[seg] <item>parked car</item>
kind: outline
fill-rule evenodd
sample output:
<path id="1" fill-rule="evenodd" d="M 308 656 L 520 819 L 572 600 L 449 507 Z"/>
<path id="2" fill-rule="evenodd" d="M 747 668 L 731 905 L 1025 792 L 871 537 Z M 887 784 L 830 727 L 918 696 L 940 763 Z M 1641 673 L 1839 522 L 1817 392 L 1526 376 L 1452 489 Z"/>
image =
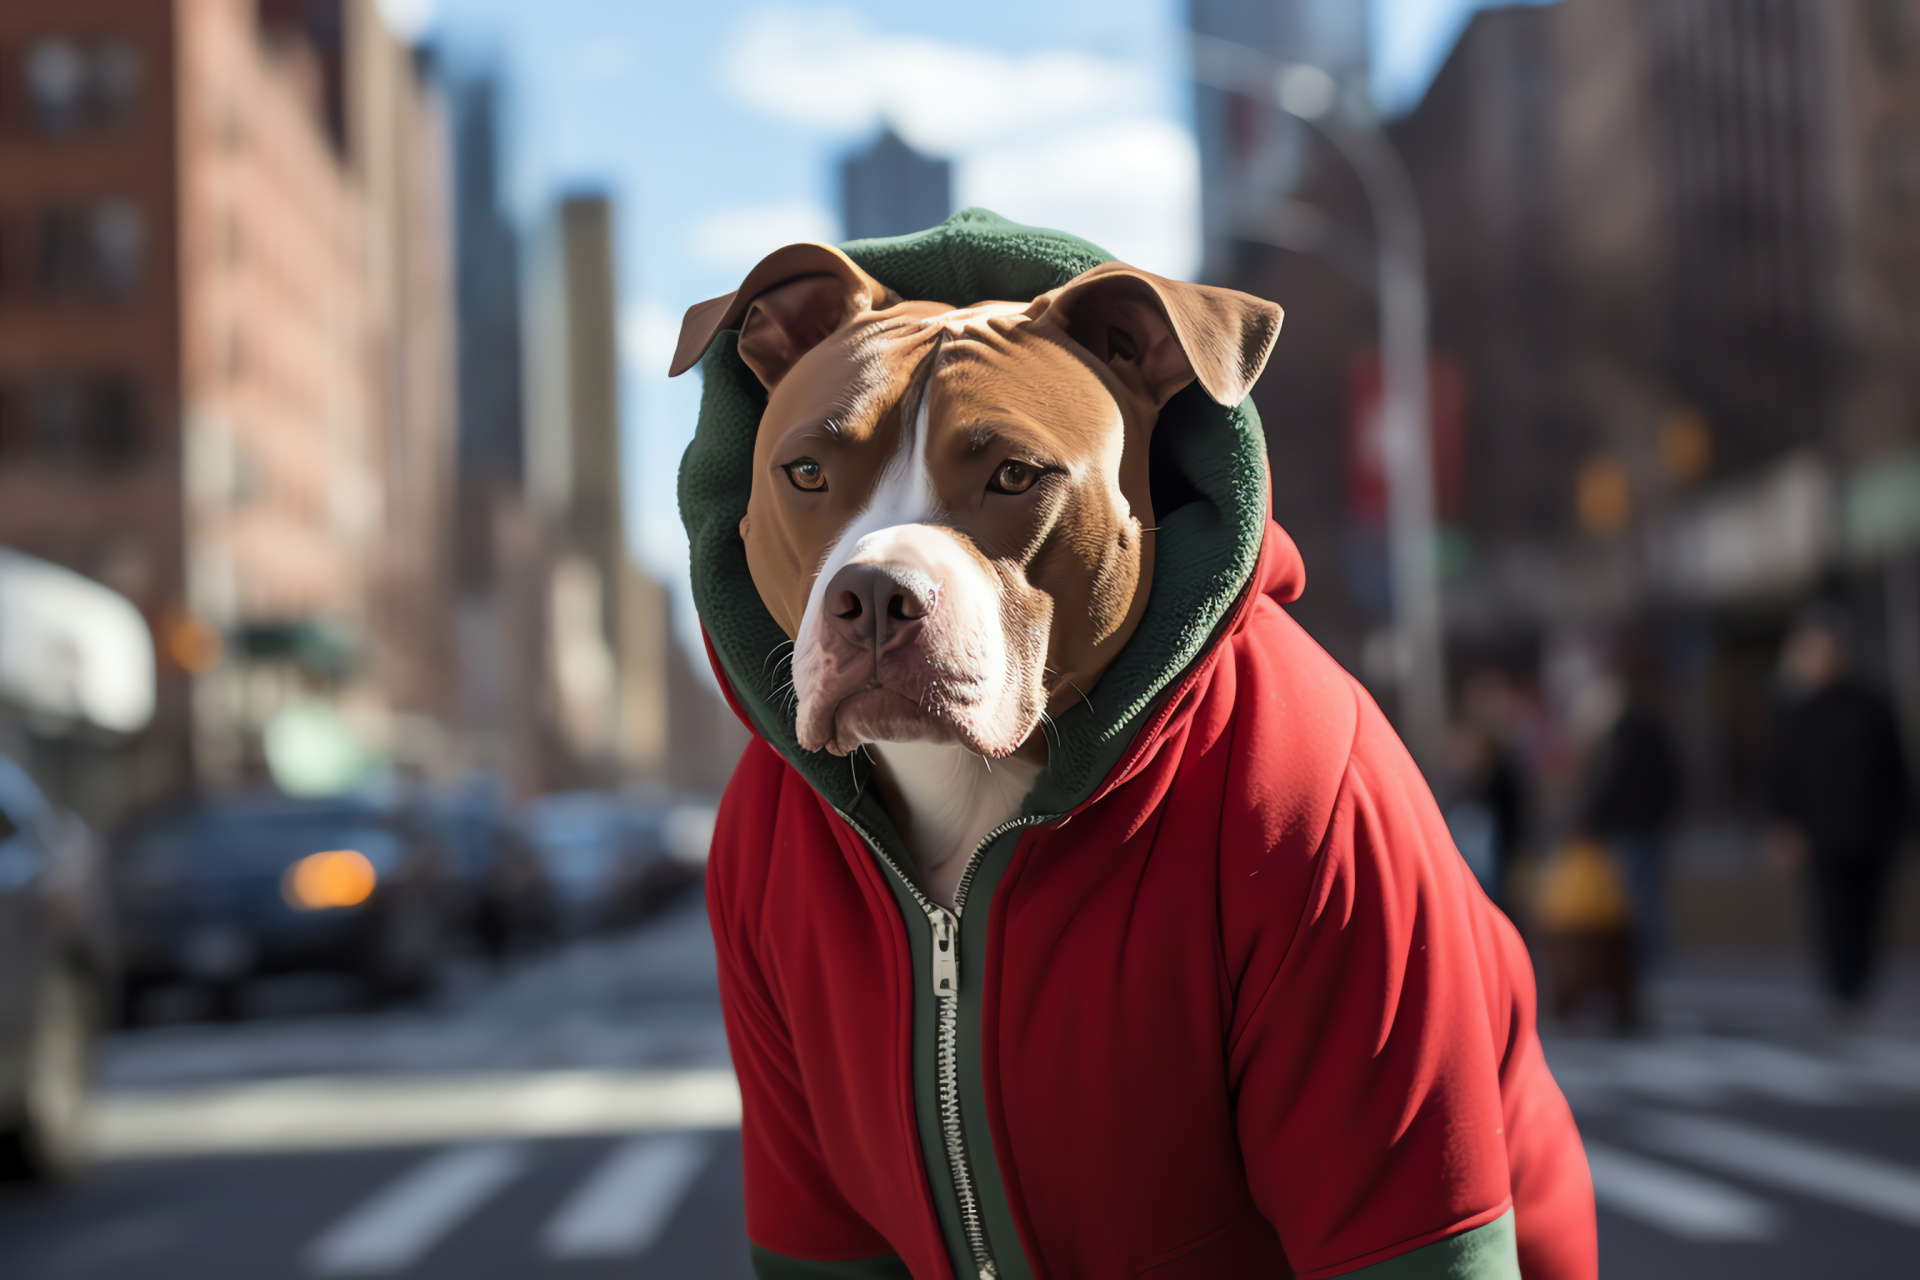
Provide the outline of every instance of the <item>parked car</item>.
<path id="1" fill-rule="evenodd" d="M 420 812 L 447 849 L 451 892 L 450 919 L 455 929 L 474 940 L 490 958 L 499 959 L 517 948 L 552 938 L 556 929 L 552 888 L 545 863 L 521 827 L 503 783 L 481 776 L 429 794 L 421 801 Z"/>
<path id="2" fill-rule="evenodd" d="M 0 1163 L 11 1173 L 52 1181 L 71 1175 L 82 1162 L 94 1040 L 112 987 L 113 949 L 98 846 L 82 820 L 52 804 L 18 763 L 0 754 Z"/>
<path id="3" fill-rule="evenodd" d="M 424 824 L 403 810 L 364 798 L 297 800 L 275 795 L 226 799 L 163 811 L 134 823 L 116 843 L 112 876 L 129 1010 L 146 987 L 171 980 L 198 983 L 210 993 L 217 1017 L 236 1013 L 240 989 L 255 974 L 328 968 L 357 976 L 368 999 L 375 1002 L 420 993 L 432 984 L 444 953 L 448 876 L 446 852 Z"/>
<path id="4" fill-rule="evenodd" d="M 699 867 L 676 854 L 669 842 L 669 810 L 644 806 L 612 792 L 579 791 L 552 794 L 529 802 L 525 811 L 526 828 L 547 869 L 562 927 L 572 935 L 626 926 L 644 918 L 673 894 L 698 879 Z"/>

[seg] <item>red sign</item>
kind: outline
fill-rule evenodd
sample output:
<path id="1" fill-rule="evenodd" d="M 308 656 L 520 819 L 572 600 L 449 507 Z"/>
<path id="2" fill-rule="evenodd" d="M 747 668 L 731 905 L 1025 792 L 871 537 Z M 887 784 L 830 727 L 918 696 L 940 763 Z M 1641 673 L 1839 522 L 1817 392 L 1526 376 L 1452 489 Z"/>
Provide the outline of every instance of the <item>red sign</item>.
<path id="1" fill-rule="evenodd" d="M 1350 516 L 1358 523 L 1380 527 L 1386 522 L 1387 498 L 1380 363 L 1377 350 L 1369 349 L 1356 357 L 1349 369 L 1347 447 Z M 1459 362 L 1447 354 L 1429 353 L 1428 382 L 1430 446 L 1435 487 L 1436 514 L 1441 521 L 1456 521 L 1462 513 L 1464 491 L 1464 437 L 1465 375 Z"/>

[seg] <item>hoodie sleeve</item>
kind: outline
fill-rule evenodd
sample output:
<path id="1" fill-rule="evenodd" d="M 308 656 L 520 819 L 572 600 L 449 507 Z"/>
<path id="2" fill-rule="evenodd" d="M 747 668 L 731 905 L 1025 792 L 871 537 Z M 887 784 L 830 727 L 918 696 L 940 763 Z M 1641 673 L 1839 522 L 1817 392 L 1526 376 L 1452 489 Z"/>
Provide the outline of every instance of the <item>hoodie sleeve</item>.
<path id="1" fill-rule="evenodd" d="M 1310 833 L 1266 847 L 1252 880 L 1246 966 L 1237 984 L 1229 1062 L 1240 1138 L 1256 1203 L 1275 1228 L 1301 1280 L 1343 1275 L 1464 1280 L 1517 1280 L 1524 1259 L 1529 1280 L 1590 1280 L 1595 1275 L 1591 1187 L 1570 1113 L 1546 1071 L 1533 1030 L 1530 968 L 1517 936 L 1471 879 L 1417 770 L 1370 699 L 1355 688 L 1360 707 L 1349 757 L 1316 845 Z M 1523 1142 L 1509 1143 L 1508 1124 L 1525 1112 Z M 1515 1210 L 1516 1170 L 1525 1167 L 1526 1201 Z"/>
<path id="2" fill-rule="evenodd" d="M 756 742 L 748 749 L 720 806 L 707 877 L 709 913 L 717 953 L 720 991 L 729 1045 L 742 1096 L 742 1136 L 747 1225 L 754 1274 L 761 1280 L 907 1280 L 909 1273 L 887 1241 L 848 1204 L 825 1167 L 785 1021 L 751 943 L 757 933 L 758 894 L 735 895 L 736 889 L 759 879 L 751 873 L 772 845 L 777 771 L 755 766 L 778 760 Z"/>

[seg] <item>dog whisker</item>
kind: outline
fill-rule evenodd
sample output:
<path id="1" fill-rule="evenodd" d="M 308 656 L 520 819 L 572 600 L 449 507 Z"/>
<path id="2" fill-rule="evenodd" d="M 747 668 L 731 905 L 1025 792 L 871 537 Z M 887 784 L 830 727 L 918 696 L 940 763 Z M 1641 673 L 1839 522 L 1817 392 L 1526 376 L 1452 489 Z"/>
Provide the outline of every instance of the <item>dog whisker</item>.
<path id="1" fill-rule="evenodd" d="M 1079 694 L 1090 710 L 1095 710 L 1089 696 L 1075 684 L 1070 679 L 1066 682 Z"/>
<path id="2" fill-rule="evenodd" d="M 1039 723 L 1050 749 L 1057 750 L 1060 741 L 1058 727 L 1055 721 L 1043 708 L 1039 713 Z"/>
<path id="3" fill-rule="evenodd" d="M 792 640 L 784 640 L 773 647 L 768 653 L 763 663 L 763 676 L 771 677 L 772 672 L 776 670 L 780 661 L 792 658 L 796 643 Z"/>

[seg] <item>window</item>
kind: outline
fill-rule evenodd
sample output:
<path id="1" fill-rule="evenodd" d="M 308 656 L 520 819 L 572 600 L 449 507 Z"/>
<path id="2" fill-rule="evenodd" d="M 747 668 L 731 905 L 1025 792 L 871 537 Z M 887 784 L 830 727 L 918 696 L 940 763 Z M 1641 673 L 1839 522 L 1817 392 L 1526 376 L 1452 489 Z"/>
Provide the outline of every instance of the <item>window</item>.
<path id="1" fill-rule="evenodd" d="M 52 375 L 41 378 L 28 395 L 26 431 L 9 433 L 16 442 L 24 436 L 31 449 L 45 464 L 59 469 L 79 471 L 115 470 L 135 460 L 140 448 L 138 391 L 130 378 L 112 374 L 87 376 Z"/>
<path id="2" fill-rule="evenodd" d="M 99 125 L 116 125 L 132 117 L 141 86 L 142 70 L 138 49 L 128 41 L 112 39 L 98 42 L 93 48 L 91 85 L 95 120 Z"/>
<path id="3" fill-rule="evenodd" d="M 81 126 L 84 116 L 86 66 L 78 44 L 61 37 L 48 37 L 35 42 L 28 51 L 25 60 L 26 86 L 35 121 L 43 133 L 58 135 L 71 132 Z"/>
<path id="4" fill-rule="evenodd" d="M 1868 22 L 1870 43 L 1882 68 L 1888 71 L 1899 71 L 1905 63 L 1910 33 L 1909 0 L 1870 0 L 1868 8 Z"/>
<path id="5" fill-rule="evenodd" d="M 134 295 L 140 282 L 145 238 L 144 221 L 137 207 L 125 200 L 109 199 L 83 209 L 55 210 L 39 216 L 36 252 L 36 272 L 41 291 L 49 296 L 121 299 Z"/>
<path id="6" fill-rule="evenodd" d="M 41 133 L 54 137 L 118 125 L 130 118 L 136 106 L 142 82 L 142 67 L 138 49 L 125 39 L 107 39 L 83 43 L 67 36 L 53 35 L 34 40 L 24 55 L 22 71 L 31 117 Z"/>
<path id="7" fill-rule="evenodd" d="M 1881 138 L 1876 150 L 1883 201 L 1896 213 L 1904 213 L 1913 207 L 1920 192 L 1920 146 L 1901 136 L 1890 136 Z"/>
<path id="8" fill-rule="evenodd" d="M 109 200 L 98 203 L 90 212 L 88 230 L 95 288 L 101 293 L 113 297 L 127 297 L 138 287 L 144 239 L 144 224 L 138 209 L 128 201 Z"/>

